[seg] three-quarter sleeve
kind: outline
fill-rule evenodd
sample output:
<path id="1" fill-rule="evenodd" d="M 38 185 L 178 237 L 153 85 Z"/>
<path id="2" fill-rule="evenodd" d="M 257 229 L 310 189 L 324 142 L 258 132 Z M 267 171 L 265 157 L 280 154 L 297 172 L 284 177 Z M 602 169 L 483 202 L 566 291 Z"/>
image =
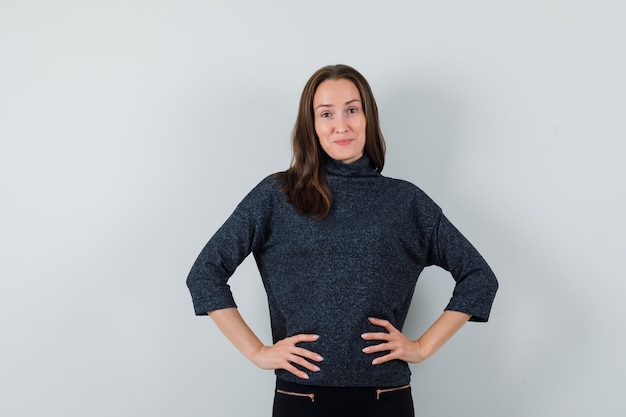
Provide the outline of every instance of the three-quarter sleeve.
<path id="1" fill-rule="evenodd" d="M 435 228 L 432 242 L 435 253 L 435 264 L 449 271 L 456 282 L 450 302 L 445 309 L 472 314 L 471 321 L 487 322 L 498 287 L 498 283 L 493 271 L 475 248 L 443 214 L 441 214 Z"/>
<path id="2" fill-rule="evenodd" d="M 228 281 L 236 269 L 255 248 L 262 245 L 263 239 L 264 220 L 268 211 L 267 178 L 248 194 L 236 208 L 230 216 L 205 245 L 189 272 L 186 282 L 191 295 L 196 315 L 205 315 L 212 311 L 236 306 Z"/>

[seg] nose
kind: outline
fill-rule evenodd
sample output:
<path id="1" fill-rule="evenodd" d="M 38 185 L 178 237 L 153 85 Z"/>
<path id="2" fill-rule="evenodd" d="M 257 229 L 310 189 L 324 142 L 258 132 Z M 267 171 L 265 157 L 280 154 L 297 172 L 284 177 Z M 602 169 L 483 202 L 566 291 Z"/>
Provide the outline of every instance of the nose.
<path id="1" fill-rule="evenodd" d="M 344 133 L 348 131 L 348 124 L 346 120 L 345 115 L 340 115 L 336 120 L 336 124 L 335 129 L 337 133 Z"/>

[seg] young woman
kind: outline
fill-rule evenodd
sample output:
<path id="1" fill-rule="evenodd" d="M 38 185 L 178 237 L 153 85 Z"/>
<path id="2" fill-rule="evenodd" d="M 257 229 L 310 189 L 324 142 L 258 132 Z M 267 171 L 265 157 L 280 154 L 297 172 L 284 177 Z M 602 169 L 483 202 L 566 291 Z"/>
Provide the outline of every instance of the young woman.
<path id="1" fill-rule="evenodd" d="M 293 160 L 289 170 L 266 177 L 249 193 L 202 250 L 187 279 L 197 316 L 208 314 L 235 347 L 260 368 L 275 370 L 277 377 L 273 416 L 414 416 L 408 363 L 419 363 L 435 353 L 466 321 L 487 321 L 498 286 L 496 278 L 480 254 L 446 218 L 439 207 L 417 187 L 408 182 L 381 176 L 386 148 L 379 124 L 377 107 L 369 85 L 361 74 L 347 65 L 321 67 L 309 80 L 303 90 L 293 137 Z M 449 271 L 456 282 L 451 300 L 437 320 L 418 340 L 411 340 L 401 333 L 419 274 L 428 265 L 437 265 Z M 236 268 L 252 252 L 268 295 L 273 341 L 272 346 L 262 343 L 241 317 L 227 283 Z"/>

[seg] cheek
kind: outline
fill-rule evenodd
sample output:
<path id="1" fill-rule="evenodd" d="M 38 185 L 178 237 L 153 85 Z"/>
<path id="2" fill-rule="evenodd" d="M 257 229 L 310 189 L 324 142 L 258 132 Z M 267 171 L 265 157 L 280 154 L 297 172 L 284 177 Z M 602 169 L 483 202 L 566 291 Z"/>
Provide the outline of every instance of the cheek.
<path id="1" fill-rule="evenodd" d="M 320 140 L 326 139 L 328 135 L 327 130 L 328 132 L 328 128 L 322 123 L 315 123 L 315 131 L 317 135 Z"/>
<path id="2" fill-rule="evenodd" d="M 362 136 L 365 137 L 366 133 L 366 122 L 364 118 L 363 120 L 359 127 L 359 130 Z"/>

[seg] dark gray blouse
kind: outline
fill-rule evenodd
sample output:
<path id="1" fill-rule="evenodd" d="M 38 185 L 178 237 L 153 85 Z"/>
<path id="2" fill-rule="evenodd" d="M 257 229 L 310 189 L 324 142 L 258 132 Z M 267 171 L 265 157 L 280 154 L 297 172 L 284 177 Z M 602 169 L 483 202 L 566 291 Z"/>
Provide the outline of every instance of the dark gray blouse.
<path id="1" fill-rule="evenodd" d="M 398 386 L 410 382 L 409 364 L 398 360 L 380 365 L 370 365 L 374 356 L 364 354 L 361 349 L 370 343 L 359 337 L 363 332 L 383 330 L 368 323 L 369 316 L 387 319 L 397 328 L 402 329 L 418 277 L 426 265 L 437 265 L 450 272 L 456 283 L 451 299 L 445 309 L 470 313 L 473 321 L 487 321 L 498 286 L 495 276 L 485 261 L 465 237 L 449 222 L 440 209 L 425 193 L 409 182 L 384 177 L 371 167 L 368 156 L 350 164 L 345 164 L 330 159 L 325 163 L 333 196 L 333 205 L 328 216 L 320 221 L 298 214 L 287 201 L 273 175 L 264 179 L 248 194 L 200 253 L 187 278 L 196 314 L 203 315 L 210 311 L 236 306 L 227 282 L 237 267 L 249 254 L 253 253 L 267 293 L 274 342 L 299 333 L 314 333 L 320 335 L 318 341 L 300 345 L 324 356 L 319 372 L 310 374 L 310 380 L 302 380 L 283 370 L 276 371 L 279 378 L 296 383 L 327 386 Z"/>

